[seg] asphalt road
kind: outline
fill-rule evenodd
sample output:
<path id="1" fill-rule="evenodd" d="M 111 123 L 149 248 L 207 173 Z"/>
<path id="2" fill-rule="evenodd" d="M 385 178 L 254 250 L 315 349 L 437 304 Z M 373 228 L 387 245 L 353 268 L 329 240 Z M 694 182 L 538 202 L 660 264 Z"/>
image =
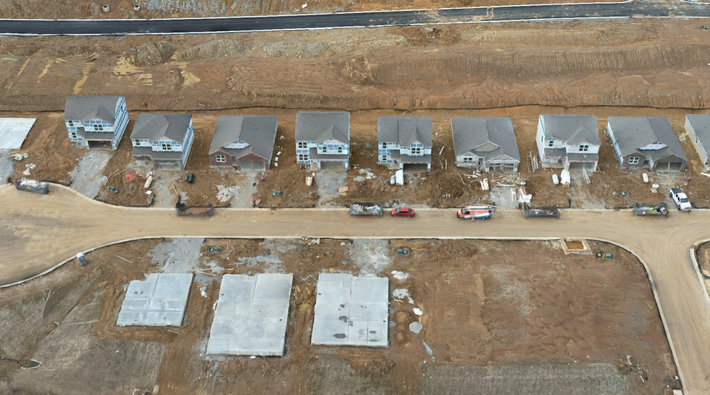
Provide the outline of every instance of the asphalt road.
<path id="1" fill-rule="evenodd" d="M 177 34 L 287 30 L 389 26 L 400 26 L 420 24 L 463 23 L 567 19 L 665 17 L 710 17 L 710 6 L 678 1 L 636 1 L 625 3 L 603 3 L 478 7 L 453 9 L 317 14 L 286 15 L 251 17 L 165 19 L 145 20 L 140 19 L 124 20 L 0 20 L 0 35 L 114 35 L 137 34 Z"/>
<path id="2" fill-rule="evenodd" d="M 8 186 L 0 187 L 0 273 L 0 285 L 5 285 L 43 273 L 70 259 L 77 253 L 107 244 L 135 238 L 188 236 L 197 237 L 291 237 L 473 238 L 518 239 L 581 237 L 615 242 L 635 253 L 646 265 L 686 394 L 710 394 L 710 306 L 690 259 L 689 250 L 696 243 L 710 238 L 710 211 L 697 211 L 687 214 L 673 211 L 668 218 L 648 218 L 634 217 L 627 211 L 564 210 L 561 219 L 524 219 L 519 211 L 504 211 L 488 221 L 469 222 L 456 219 L 453 210 L 418 210 L 416 218 L 350 217 L 345 209 L 315 209 L 255 210 L 221 209 L 211 218 L 177 217 L 173 209 L 139 209 L 110 206 L 86 198 L 65 187 L 52 185 L 52 192 L 47 196 L 18 191 Z"/>

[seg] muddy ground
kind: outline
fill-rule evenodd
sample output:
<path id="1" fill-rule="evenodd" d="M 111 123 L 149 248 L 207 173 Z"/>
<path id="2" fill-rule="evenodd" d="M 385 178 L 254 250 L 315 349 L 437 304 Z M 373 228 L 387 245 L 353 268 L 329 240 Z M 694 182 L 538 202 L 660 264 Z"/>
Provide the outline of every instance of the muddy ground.
<path id="1" fill-rule="evenodd" d="M 173 394 L 253 392 L 286 393 L 441 393 L 443 389 L 469 392 L 471 382 L 446 379 L 462 369 L 472 373 L 502 369 L 508 372 L 528 366 L 558 378 L 550 387 L 557 393 L 586 393 L 577 381 L 571 383 L 562 378 L 574 369 L 587 384 L 599 379 L 608 388 L 617 388 L 622 393 L 645 394 L 670 393 L 666 385 L 674 386 L 675 368 L 644 269 L 631 254 L 610 245 L 590 242 L 593 251 L 615 254 L 610 261 L 587 255 L 564 255 L 558 242 L 439 241 L 435 240 L 205 240 L 147 240 L 103 248 L 87 255 L 88 265 L 82 268 L 72 263 L 26 285 L 0 290 L 0 319 L 2 368 L 8 377 L 0 382 L 0 392 L 13 388 L 20 393 L 72 393 L 78 388 L 93 393 L 131 393 L 136 388 Z M 285 355 L 281 358 L 230 357 L 207 360 L 203 356 L 222 274 L 253 274 L 264 272 L 294 273 Z M 385 349 L 310 346 L 316 274 L 326 271 L 388 276 L 391 290 L 408 289 L 413 305 L 406 298 L 390 298 L 389 348 Z M 177 270 L 196 272 L 182 328 L 117 327 L 115 323 L 126 285 L 132 280 L 143 279 L 146 273 Z M 493 385 L 504 393 L 519 393 L 514 375 Z M 32 359 L 43 363 L 37 369 L 19 369 L 22 363 Z M 420 321 L 424 328 L 418 335 L 409 331 L 408 324 Z M 398 256 L 395 249 L 407 246 L 412 253 Z M 208 253 L 210 246 L 221 246 L 221 253 Z M 399 271 L 409 275 L 401 281 L 393 276 Z M 421 318 L 414 313 L 414 306 L 423 311 Z M 515 257 L 528 256 L 524 263 Z"/>
<path id="2" fill-rule="evenodd" d="M 295 162 L 295 110 L 271 109 L 251 109 L 211 112 L 193 112 L 195 142 L 185 171 L 154 171 L 155 181 L 148 195 L 144 185 L 149 169 L 136 166 L 131 155 L 130 139 L 126 135 L 104 168 L 95 170 L 105 178 L 95 177 L 97 199 L 115 205 L 171 207 L 179 197 L 189 204 L 197 205 L 210 203 L 217 207 L 251 207 L 255 196 L 261 200 L 260 207 L 295 207 L 346 206 L 353 201 L 372 200 L 389 206 L 402 205 L 437 207 L 455 207 L 471 203 L 494 203 L 507 189 L 501 187 L 499 196 L 498 184 L 509 185 L 525 182 L 528 193 L 533 195 L 533 204 L 538 206 L 551 205 L 579 208 L 607 208 L 630 207 L 636 202 L 660 203 L 668 200 L 666 191 L 671 187 L 682 186 L 696 207 L 710 207 L 710 178 L 701 175 L 702 167 L 692 144 L 687 138 L 681 144 L 690 160 L 685 173 L 674 175 L 650 175 L 651 183 L 643 184 L 641 174 L 648 171 L 627 171 L 620 169 L 612 151 L 609 139 L 603 131 L 608 114 L 667 116 L 679 137 L 684 135 L 684 110 L 618 109 L 614 108 L 575 108 L 524 107 L 479 111 L 418 111 L 405 114 L 431 116 L 434 123 L 434 147 L 432 155 L 432 171 L 414 171 L 405 173 L 405 186 L 391 186 L 389 181 L 393 172 L 376 164 L 377 116 L 403 114 L 395 111 L 359 111 L 351 114 L 351 169 L 347 172 L 316 172 L 314 185 L 306 187 L 306 177 L 315 173 Z M 529 171 L 526 158 L 528 151 L 537 152 L 534 141 L 538 114 L 543 113 L 572 113 L 597 115 L 602 142 L 599 171 L 591 175 L 591 183 L 586 185 L 580 174 L 574 175 L 571 187 L 553 186 L 551 170 Z M 278 164 L 266 173 L 239 173 L 232 169 L 212 169 L 207 152 L 217 120 L 223 114 L 279 115 L 279 127 L 273 155 L 280 152 Z M 522 161 L 517 174 L 495 172 L 470 178 L 473 171 L 455 168 L 450 118 L 454 116 L 508 116 L 512 118 Z M 22 113 L 40 120 L 30 133 L 21 152 L 30 154 L 29 158 L 16 164 L 13 178 L 21 177 L 30 162 L 35 165 L 30 177 L 67 184 L 71 179 L 70 174 L 86 150 L 73 148 L 68 142 L 60 113 Z M 494 193 L 481 190 L 479 180 L 488 177 Z M 184 182 L 188 173 L 194 173 L 195 181 L 191 184 Z M 130 132 L 137 113 L 133 111 L 126 134 Z M 338 187 L 348 186 L 348 192 L 342 197 L 338 192 Z M 650 186 L 657 182 L 661 187 L 658 193 L 653 193 Z M 57 145 L 66 151 L 65 157 L 58 154 Z M 220 189 L 229 190 L 220 201 Z M 109 185 L 120 191 L 114 194 L 108 190 Z"/>
<path id="3" fill-rule="evenodd" d="M 709 72 L 706 56 L 710 34 L 695 20 L 634 19 L 622 21 L 557 22 L 453 25 L 426 27 L 389 28 L 171 36 L 80 37 L 0 37 L 0 51 L 7 60 L 0 60 L 0 100 L 3 110 L 63 110 L 67 95 L 125 95 L 129 110 L 165 110 L 188 111 L 264 107 L 357 110 L 479 109 L 537 105 L 572 107 L 603 106 L 707 109 Z"/>

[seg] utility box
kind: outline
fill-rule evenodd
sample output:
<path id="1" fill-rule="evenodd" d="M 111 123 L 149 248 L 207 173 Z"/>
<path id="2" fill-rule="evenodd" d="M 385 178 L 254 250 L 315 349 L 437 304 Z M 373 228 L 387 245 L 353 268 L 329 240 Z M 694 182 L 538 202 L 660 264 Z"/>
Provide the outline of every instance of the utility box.
<path id="1" fill-rule="evenodd" d="M 88 263 L 87 262 L 83 253 L 77 253 L 76 255 L 76 259 L 78 262 L 80 266 L 84 266 Z"/>

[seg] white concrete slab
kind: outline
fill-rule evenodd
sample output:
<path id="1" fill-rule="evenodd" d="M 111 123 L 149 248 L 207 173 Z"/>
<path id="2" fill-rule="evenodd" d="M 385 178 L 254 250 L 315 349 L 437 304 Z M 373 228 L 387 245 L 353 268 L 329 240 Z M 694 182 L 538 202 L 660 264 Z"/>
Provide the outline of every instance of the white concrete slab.
<path id="1" fill-rule="evenodd" d="M 36 118 L 0 118 L 0 149 L 20 149 L 29 132 L 36 120 Z"/>
<path id="2" fill-rule="evenodd" d="M 206 350 L 207 355 L 236 355 L 283 356 L 293 274 L 259 274 L 255 276 L 239 275 L 225 275 L 222 280 L 219 298 Z"/>
<path id="3" fill-rule="evenodd" d="M 148 275 L 145 281 L 132 281 L 129 286 L 117 320 L 117 326 L 181 326 L 182 324 L 193 276 L 191 273 L 170 274 L 162 273 L 154 273 Z"/>
<path id="4" fill-rule="evenodd" d="M 388 341 L 388 278 L 372 277 L 354 277 L 350 274 L 330 273 L 321 273 L 319 277 L 317 287 L 317 297 L 314 310 L 315 314 L 312 335 L 312 344 L 323 345 L 341 345 L 379 347 L 387 347 Z"/>

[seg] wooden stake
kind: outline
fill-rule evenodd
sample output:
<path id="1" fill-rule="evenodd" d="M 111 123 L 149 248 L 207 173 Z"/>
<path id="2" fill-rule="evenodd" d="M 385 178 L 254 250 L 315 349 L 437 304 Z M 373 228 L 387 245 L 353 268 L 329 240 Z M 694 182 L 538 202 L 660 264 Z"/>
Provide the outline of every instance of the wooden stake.
<path id="1" fill-rule="evenodd" d="M 117 257 L 123 260 L 132 264 L 133 264 L 133 262 L 129 260 L 118 255 L 114 254 Z"/>

